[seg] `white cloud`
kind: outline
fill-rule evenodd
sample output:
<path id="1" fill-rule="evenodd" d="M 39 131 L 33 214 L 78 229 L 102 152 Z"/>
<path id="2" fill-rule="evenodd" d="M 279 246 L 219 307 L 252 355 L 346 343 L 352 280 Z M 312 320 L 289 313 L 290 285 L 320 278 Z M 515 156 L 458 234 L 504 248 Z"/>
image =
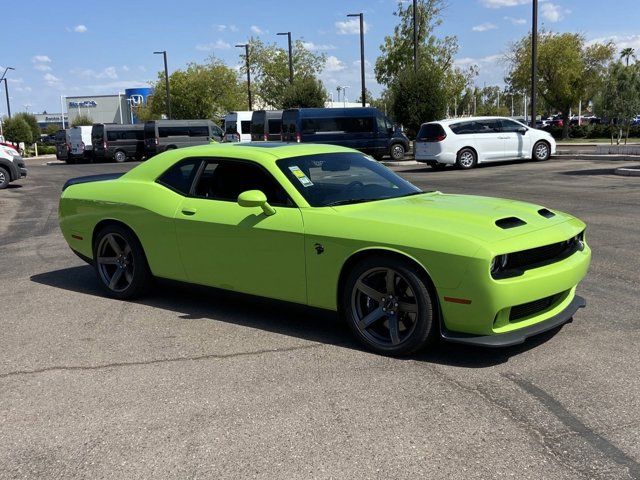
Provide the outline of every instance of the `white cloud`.
<path id="1" fill-rule="evenodd" d="M 253 25 L 250 28 L 251 32 L 257 35 L 263 33 L 263 30 L 258 27 L 259 26 Z"/>
<path id="2" fill-rule="evenodd" d="M 564 17 L 565 14 L 571 13 L 571 11 L 560 6 L 549 2 L 541 3 L 541 13 L 542 17 L 552 23 L 560 22 Z"/>
<path id="3" fill-rule="evenodd" d="M 610 41 L 613 41 L 618 49 L 619 50 L 626 48 L 632 48 L 635 50 L 640 50 L 640 34 L 630 35 L 615 35 L 615 34 L 608 37 L 595 38 L 588 41 L 586 45 L 592 45 L 595 43 L 606 43 Z"/>
<path id="4" fill-rule="evenodd" d="M 527 23 L 527 20 L 523 18 L 517 18 L 506 16 L 505 15 L 504 20 L 510 21 L 513 25 L 523 25 Z"/>
<path id="5" fill-rule="evenodd" d="M 92 69 L 75 69 L 71 70 L 71 74 L 78 75 L 84 77 L 90 78 L 101 79 L 106 78 L 115 80 L 119 78 L 115 66 L 110 66 L 101 71 L 97 72 Z"/>
<path id="6" fill-rule="evenodd" d="M 506 7 L 510 7 L 529 4 L 531 3 L 531 0 L 481 0 L 482 5 L 488 8 L 492 8 L 496 9 Z"/>
<path id="7" fill-rule="evenodd" d="M 338 34 L 344 35 L 359 34 L 360 30 L 360 26 L 359 19 L 351 19 L 344 21 L 338 21 L 334 23 L 335 27 Z M 367 33 L 369 29 L 369 24 L 365 21 L 363 25 L 364 33 Z"/>
<path id="8" fill-rule="evenodd" d="M 124 65 L 121 67 L 124 72 L 129 72 L 130 70 L 130 68 L 126 65 Z"/>
<path id="9" fill-rule="evenodd" d="M 61 81 L 59 78 L 50 73 L 47 73 L 42 77 L 49 86 L 54 86 L 58 85 Z"/>
<path id="10" fill-rule="evenodd" d="M 235 24 L 234 26 L 233 24 L 229 25 L 222 24 L 218 24 L 213 27 L 219 32 L 226 32 L 224 31 L 236 32 L 239 30 L 238 29 Z"/>
<path id="11" fill-rule="evenodd" d="M 313 51 L 324 51 L 333 50 L 337 49 L 337 47 L 331 44 L 315 44 L 312 42 L 303 42 L 303 46 L 308 50 Z"/>
<path id="12" fill-rule="evenodd" d="M 343 62 L 336 57 L 332 55 L 327 57 L 324 71 L 329 72 L 335 72 L 340 71 L 345 69 L 346 67 Z"/>
<path id="13" fill-rule="evenodd" d="M 84 33 L 88 30 L 86 26 L 82 24 L 78 24 L 80 25 L 77 25 L 73 28 L 74 32 L 79 33 Z"/>
<path id="14" fill-rule="evenodd" d="M 35 64 L 34 67 L 34 69 L 41 71 L 51 71 L 52 69 L 49 65 L 45 64 Z"/>
<path id="15" fill-rule="evenodd" d="M 199 44 L 195 46 L 196 50 L 208 52 L 216 49 L 221 50 L 232 48 L 230 44 L 220 39 L 214 42 L 203 44 Z"/>
<path id="16" fill-rule="evenodd" d="M 483 32 L 499 28 L 495 24 L 487 22 L 485 22 L 487 23 L 480 24 L 473 27 L 472 28 L 473 31 L 478 32 Z"/>
<path id="17" fill-rule="evenodd" d="M 32 58 L 32 62 L 35 63 L 51 63 L 51 58 L 46 55 L 37 55 Z"/>

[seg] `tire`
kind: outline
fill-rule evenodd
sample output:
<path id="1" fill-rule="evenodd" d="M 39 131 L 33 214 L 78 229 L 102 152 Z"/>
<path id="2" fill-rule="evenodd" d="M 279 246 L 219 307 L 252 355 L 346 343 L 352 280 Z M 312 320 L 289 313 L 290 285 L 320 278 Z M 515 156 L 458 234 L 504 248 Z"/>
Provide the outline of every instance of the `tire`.
<path id="1" fill-rule="evenodd" d="M 406 151 L 404 147 L 401 143 L 396 143 L 391 145 L 389 154 L 392 160 L 397 161 L 403 160 L 405 155 Z"/>
<path id="2" fill-rule="evenodd" d="M 95 236 L 93 248 L 94 267 L 99 283 L 110 297 L 125 300 L 133 299 L 142 295 L 149 289 L 152 279 L 144 251 L 137 237 L 128 229 L 120 225 L 112 224 L 101 229 Z"/>
<path id="3" fill-rule="evenodd" d="M 126 162 L 127 158 L 126 154 L 125 152 L 121 150 L 117 150 L 114 154 L 113 158 L 116 163 L 122 163 Z"/>
<path id="4" fill-rule="evenodd" d="M 534 146 L 532 152 L 532 158 L 537 161 L 547 161 L 550 157 L 551 151 L 550 147 L 548 143 L 544 141 L 538 141 Z"/>
<path id="5" fill-rule="evenodd" d="M 417 268 L 407 261 L 385 256 L 372 256 L 361 261 L 349 272 L 340 295 L 341 301 L 341 311 L 356 338 L 367 348 L 377 353 L 394 356 L 408 355 L 421 349 L 434 338 L 434 309 L 430 294 Z"/>
<path id="6" fill-rule="evenodd" d="M 3 167 L 0 167 L 0 190 L 7 188 L 11 180 L 10 173 L 10 172 Z"/>
<path id="7" fill-rule="evenodd" d="M 477 155 L 472 149 L 468 148 L 462 148 L 458 153 L 456 162 L 456 166 L 460 169 L 466 170 L 471 169 L 476 167 L 477 163 Z"/>

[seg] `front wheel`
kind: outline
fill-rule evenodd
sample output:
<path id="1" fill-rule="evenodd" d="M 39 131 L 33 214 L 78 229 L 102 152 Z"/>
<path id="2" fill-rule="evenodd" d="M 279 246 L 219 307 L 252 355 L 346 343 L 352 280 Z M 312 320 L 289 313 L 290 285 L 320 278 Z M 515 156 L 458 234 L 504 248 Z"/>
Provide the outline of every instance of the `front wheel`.
<path id="1" fill-rule="evenodd" d="M 550 157 L 550 148 L 548 143 L 543 141 L 539 141 L 534 145 L 533 152 L 533 158 L 538 161 L 547 161 Z"/>
<path id="2" fill-rule="evenodd" d="M 94 266 L 99 282 L 109 296 L 120 299 L 133 299 L 145 293 L 151 283 L 151 275 L 142 246 L 134 234 L 127 229 L 119 225 L 108 225 L 97 233 L 94 243 Z"/>
<path id="3" fill-rule="evenodd" d="M 124 163 L 127 159 L 126 153 L 120 150 L 119 150 L 114 153 L 114 158 L 115 162 L 120 163 Z"/>
<path id="4" fill-rule="evenodd" d="M 7 188 L 10 182 L 10 174 L 4 167 L 0 167 L 0 190 L 3 189 Z"/>
<path id="5" fill-rule="evenodd" d="M 407 355 L 421 349 L 433 335 L 433 309 L 430 294 L 417 269 L 411 263 L 389 257 L 375 256 L 364 260 L 355 266 L 346 280 L 342 294 L 341 308 L 348 324 L 360 342 L 373 351 L 387 355 Z"/>
<path id="6" fill-rule="evenodd" d="M 399 161 L 404 159 L 405 153 L 405 149 L 403 145 L 398 143 L 391 145 L 390 153 L 391 159 L 395 161 Z"/>

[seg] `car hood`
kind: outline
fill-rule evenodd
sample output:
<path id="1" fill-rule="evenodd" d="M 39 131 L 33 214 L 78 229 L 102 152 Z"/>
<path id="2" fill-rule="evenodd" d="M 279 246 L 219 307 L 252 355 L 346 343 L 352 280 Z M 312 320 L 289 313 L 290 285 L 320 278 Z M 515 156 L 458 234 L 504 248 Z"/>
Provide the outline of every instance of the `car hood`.
<path id="1" fill-rule="evenodd" d="M 574 217 L 558 211 L 550 211 L 541 206 L 520 201 L 488 197 L 430 192 L 418 195 L 333 207 L 338 213 L 351 217 L 355 220 L 364 220 L 372 222 L 395 225 L 400 228 L 404 227 L 422 227 L 426 229 L 471 237 L 491 243 L 526 234 L 562 223 Z"/>

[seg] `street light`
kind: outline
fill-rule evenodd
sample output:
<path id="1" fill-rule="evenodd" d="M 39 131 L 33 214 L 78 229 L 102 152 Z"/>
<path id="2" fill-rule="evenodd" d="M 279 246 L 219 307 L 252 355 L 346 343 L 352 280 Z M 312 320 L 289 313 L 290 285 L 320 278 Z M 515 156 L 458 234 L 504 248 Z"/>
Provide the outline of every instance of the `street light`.
<path id="1" fill-rule="evenodd" d="M 293 84 L 293 70 L 292 49 L 291 33 L 290 31 L 288 32 L 281 32 L 276 34 L 279 35 L 286 35 L 288 38 L 288 50 L 289 70 L 289 78 L 290 84 Z"/>
<path id="2" fill-rule="evenodd" d="M 363 13 L 359 13 L 357 14 L 348 14 L 347 17 L 359 17 L 360 35 L 361 73 L 361 88 L 362 90 L 361 95 L 362 107 L 365 107 L 366 103 L 366 97 L 365 76 L 364 43 L 364 26 Z"/>
<path id="3" fill-rule="evenodd" d="M 245 44 L 236 44 L 235 47 L 242 48 L 246 49 L 245 50 L 246 63 L 247 75 L 248 101 L 249 105 L 249 111 L 253 110 L 252 105 L 251 87 L 250 72 L 249 49 L 249 44 L 247 43 Z"/>
<path id="4" fill-rule="evenodd" d="M 0 83 L 3 79 L 5 83 L 5 92 L 6 96 L 7 110 L 8 118 L 11 118 L 10 102 L 9 97 L 8 86 L 8 82 L 6 76 L 7 71 L 10 70 L 15 70 L 15 68 L 11 67 L 6 67 L 1 78 L 0 79 Z"/>
<path id="5" fill-rule="evenodd" d="M 163 55 L 165 75 L 166 96 L 167 112 L 167 119 L 171 119 L 170 91 L 169 84 L 169 80 L 167 60 L 167 54 L 166 50 L 162 51 L 154 51 L 153 54 L 161 54 Z"/>
<path id="6" fill-rule="evenodd" d="M 413 16 L 413 51 L 414 69 L 414 73 L 417 73 L 418 60 L 417 57 L 417 44 L 418 40 L 417 27 L 417 0 L 413 0 L 413 12 L 412 10 Z"/>
<path id="7" fill-rule="evenodd" d="M 538 0 L 533 0 L 532 5 L 532 59 L 531 64 L 532 68 L 531 89 L 531 126 L 535 129 L 537 114 L 537 32 L 537 22 Z"/>

